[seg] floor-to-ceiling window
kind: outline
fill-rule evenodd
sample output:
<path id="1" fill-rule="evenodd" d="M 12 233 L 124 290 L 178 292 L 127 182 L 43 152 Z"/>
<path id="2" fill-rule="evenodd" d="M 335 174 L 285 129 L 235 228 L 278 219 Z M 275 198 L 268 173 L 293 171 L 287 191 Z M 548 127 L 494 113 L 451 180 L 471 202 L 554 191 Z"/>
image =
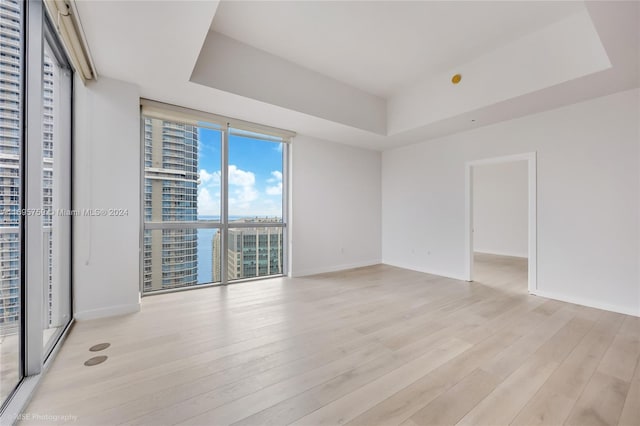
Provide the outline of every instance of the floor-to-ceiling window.
<path id="1" fill-rule="evenodd" d="M 71 212 L 71 81 L 71 71 L 61 51 L 56 50 L 54 35 L 48 32 L 44 43 L 43 60 L 43 86 L 42 95 L 43 107 L 42 172 L 43 213 L 42 220 L 42 244 L 44 248 L 43 311 L 43 334 L 44 356 L 46 356 L 69 321 L 71 316 L 70 301 L 70 238 Z"/>
<path id="2" fill-rule="evenodd" d="M 267 135 L 230 128 L 228 132 L 228 183 L 227 187 L 228 201 L 228 246 L 227 277 L 232 280 L 282 274 L 283 270 L 284 235 L 283 218 L 283 182 L 285 178 L 283 173 L 284 163 L 283 148 L 285 144 L 276 137 L 268 137 Z"/>
<path id="3" fill-rule="evenodd" d="M 1 0 L 0 5 L 0 241 L 0 402 L 4 402 L 18 384 L 22 376 L 20 357 L 21 353 L 22 330 L 21 321 L 22 314 L 21 275 L 22 242 L 21 237 L 22 215 L 20 214 L 23 182 L 21 170 L 23 161 L 23 127 L 22 123 L 23 91 L 22 79 L 24 71 L 23 62 L 24 55 L 23 32 L 24 13 L 22 1 L 9 1 Z"/>
<path id="4" fill-rule="evenodd" d="M 72 73 L 65 55 L 40 1 L 0 0 L 0 413 L 3 424 L 7 407 L 24 378 L 37 375 L 71 319 L 70 244 L 70 189 Z"/>
<path id="5" fill-rule="evenodd" d="M 142 275 L 143 293 L 212 284 L 223 284 L 235 280 L 280 275 L 285 272 L 286 228 L 286 170 L 288 146 L 292 133 L 240 121 L 145 101 L 143 105 L 142 121 L 144 217 Z"/>

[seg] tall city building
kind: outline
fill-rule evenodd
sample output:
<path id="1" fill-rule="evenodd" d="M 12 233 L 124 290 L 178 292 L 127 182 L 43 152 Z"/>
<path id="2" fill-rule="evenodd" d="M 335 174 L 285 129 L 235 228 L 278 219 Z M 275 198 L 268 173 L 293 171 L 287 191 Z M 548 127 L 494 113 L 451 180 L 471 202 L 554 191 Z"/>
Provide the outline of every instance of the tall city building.
<path id="1" fill-rule="evenodd" d="M 15 333 L 19 325 L 20 293 L 20 235 L 19 231 L 20 221 L 20 165 L 21 147 L 20 130 L 22 41 L 21 34 L 20 0 L 1 0 L 0 6 L 0 174 L 0 336 Z"/>
<path id="2" fill-rule="evenodd" d="M 1 0 L 0 5 L 0 117 L 0 211 L 0 303 L 0 334 L 8 334 L 16 331 L 19 319 L 20 279 L 19 275 L 20 261 L 20 238 L 19 229 L 20 213 L 20 160 L 21 152 L 20 129 L 21 77 L 22 50 L 20 6 L 19 1 L 9 0 Z M 43 105 L 42 200 L 42 218 L 43 236 L 49 254 L 44 278 L 47 294 L 45 301 L 46 325 L 51 324 L 53 284 L 52 276 L 53 224 L 53 172 L 54 150 L 54 65 L 49 55 L 45 53 L 43 60 Z"/>
<path id="3" fill-rule="evenodd" d="M 258 223 L 256 227 L 244 228 L 232 228 L 228 229 L 227 268 L 229 280 L 281 274 L 283 266 L 283 228 L 260 226 L 259 223 L 281 223 L 281 218 L 256 218 L 232 221 L 228 224 L 232 227 L 234 223 Z M 212 274 L 215 282 L 221 281 L 221 237 L 219 231 L 213 239 L 213 245 Z"/>
<path id="4" fill-rule="evenodd" d="M 221 282 L 221 245 L 221 231 L 217 230 L 212 240 L 212 282 Z"/>
<path id="5" fill-rule="evenodd" d="M 197 207 L 198 163 L 198 131 L 196 126 L 176 123 L 157 119 L 144 118 L 145 152 L 145 171 L 144 210 L 145 222 L 155 222 L 196 221 L 198 216 Z M 164 229 L 162 230 L 144 230 L 144 291 L 150 291 L 175 288 L 197 284 L 198 259 L 197 254 L 197 229 Z"/>
<path id="6" fill-rule="evenodd" d="M 45 320 L 48 327 L 52 323 L 53 288 L 53 210 L 54 206 L 53 199 L 54 169 L 53 165 L 54 159 L 54 128 L 55 124 L 54 117 L 54 68 L 52 60 L 45 50 L 43 61 L 43 150 L 42 160 L 43 198 L 42 206 L 45 213 L 42 217 L 43 235 L 45 245 L 47 248 L 48 254 L 45 277 L 45 285 L 48 289 L 45 304 L 45 309 L 47 313 Z"/>

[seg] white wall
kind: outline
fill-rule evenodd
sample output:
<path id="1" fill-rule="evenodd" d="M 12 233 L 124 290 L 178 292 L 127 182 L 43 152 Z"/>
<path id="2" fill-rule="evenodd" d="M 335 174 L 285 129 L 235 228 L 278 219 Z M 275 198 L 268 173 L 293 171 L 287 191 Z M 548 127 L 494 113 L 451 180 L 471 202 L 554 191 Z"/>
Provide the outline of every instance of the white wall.
<path id="1" fill-rule="evenodd" d="M 74 314 L 76 319 L 88 319 L 137 311 L 139 307 L 139 252 L 140 230 L 140 138 L 139 93 L 135 85 L 100 77 L 98 82 L 89 83 L 85 88 L 77 78 L 74 90 L 74 130 L 73 203 L 74 209 L 128 209 L 127 216 L 99 217 L 79 216 L 73 218 L 73 254 Z"/>
<path id="2" fill-rule="evenodd" d="M 464 247 L 465 161 L 537 151 L 538 183 L 538 289 L 536 294 L 636 315 L 640 314 L 639 230 L 640 226 L 639 131 L 638 127 L 640 91 L 636 89 L 446 137 L 383 153 L 382 171 L 383 225 L 383 259 L 385 263 L 457 278 L 463 277 L 465 251 Z"/>
<path id="3" fill-rule="evenodd" d="M 291 247 L 292 259 L 291 270 L 292 276 L 298 276 L 381 263 L 381 194 L 380 190 L 381 170 L 381 153 L 298 135 L 292 143 L 292 183 L 291 194 L 292 204 L 291 227 L 292 232 Z"/>
<path id="4" fill-rule="evenodd" d="M 526 161 L 515 161 L 504 163 L 473 166 L 473 243 L 475 252 L 522 257 L 528 257 L 528 165 Z"/>
<path id="5" fill-rule="evenodd" d="M 98 82 L 85 86 L 77 82 L 75 89 L 75 142 L 73 203 L 75 209 L 122 208 L 129 209 L 126 217 L 74 217 L 73 256 L 74 290 L 74 311 L 76 319 L 88 319 L 139 311 L 140 162 L 139 94 L 137 86 L 102 77 Z M 296 137 L 291 147 L 293 184 L 291 188 L 292 205 L 291 209 L 292 253 L 291 274 L 297 276 L 381 263 L 381 153 L 301 136 Z"/>

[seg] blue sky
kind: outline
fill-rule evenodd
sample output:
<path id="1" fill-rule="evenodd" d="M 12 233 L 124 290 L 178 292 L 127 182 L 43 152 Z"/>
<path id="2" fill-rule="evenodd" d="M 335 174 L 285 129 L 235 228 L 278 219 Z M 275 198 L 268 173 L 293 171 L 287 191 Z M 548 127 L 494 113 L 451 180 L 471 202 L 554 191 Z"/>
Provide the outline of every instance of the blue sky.
<path id="1" fill-rule="evenodd" d="M 282 216 L 282 143 L 269 142 L 233 135 L 229 136 L 229 216 Z M 198 207 L 199 215 L 220 215 L 220 158 L 221 132 L 205 128 L 199 128 L 199 166 L 201 183 L 198 189 Z"/>

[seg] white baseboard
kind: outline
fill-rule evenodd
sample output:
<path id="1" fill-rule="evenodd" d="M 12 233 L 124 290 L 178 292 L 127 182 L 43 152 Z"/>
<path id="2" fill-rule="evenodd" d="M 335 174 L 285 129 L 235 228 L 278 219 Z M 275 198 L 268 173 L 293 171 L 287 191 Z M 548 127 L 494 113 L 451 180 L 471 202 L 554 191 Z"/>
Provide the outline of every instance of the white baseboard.
<path id="1" fill-rule="evenodd" d="M 134 303 L 136 304 L 121 305 L 104 308 L 97 309 L 77 312 L 74 315 L 75 320 L 80 321 L 90 320 L 110 317 L 128 314 L 133 313 L 140 311 L 140 303 Z"/>
<path id="2" fill-rule="evenodd" d="M 635 310 L 628 308 L 583 298 L 550 292 L 538 289 L 532 292 L 533 295 L 546 298 L 594 308 L 614 312 L 632 316 L 640 317 L 640 310 Z"/>
<path id="3" fill-rule="evenodd" d="M 359 262 L 347 264 L 330 266 L 314 268 L 309 268 L 301 270 L 293 270 L 291 274 L 292 277 L 300 277 L 324 273 L 334 272 L 351 269 L 362 267 L 377 265 L 381 263 L 380 259 Z"/>
<path id="4" fill-rule="evenodd" d="M 518 253 L 510 253 L 497 251 L 485 250 L 475 250 L 474 248 L 474 253 L 481 254 L 495 255 L 502 256 L 521 258 L 527 259 L 529 254 L 525 253 L 524 254 Z"/>
<path id="5" fill-rule="evenodd" d="M 404 269 L 406 269 L 424 273 L 462 281 L 467 281 L 462 275 L 453 274 L 447 271 L 442 271 L 430 269 L 414 265 L 407 264 L 400 262 L 387 261 L 383 260 L 382 263 L 388 265 Z"/>

